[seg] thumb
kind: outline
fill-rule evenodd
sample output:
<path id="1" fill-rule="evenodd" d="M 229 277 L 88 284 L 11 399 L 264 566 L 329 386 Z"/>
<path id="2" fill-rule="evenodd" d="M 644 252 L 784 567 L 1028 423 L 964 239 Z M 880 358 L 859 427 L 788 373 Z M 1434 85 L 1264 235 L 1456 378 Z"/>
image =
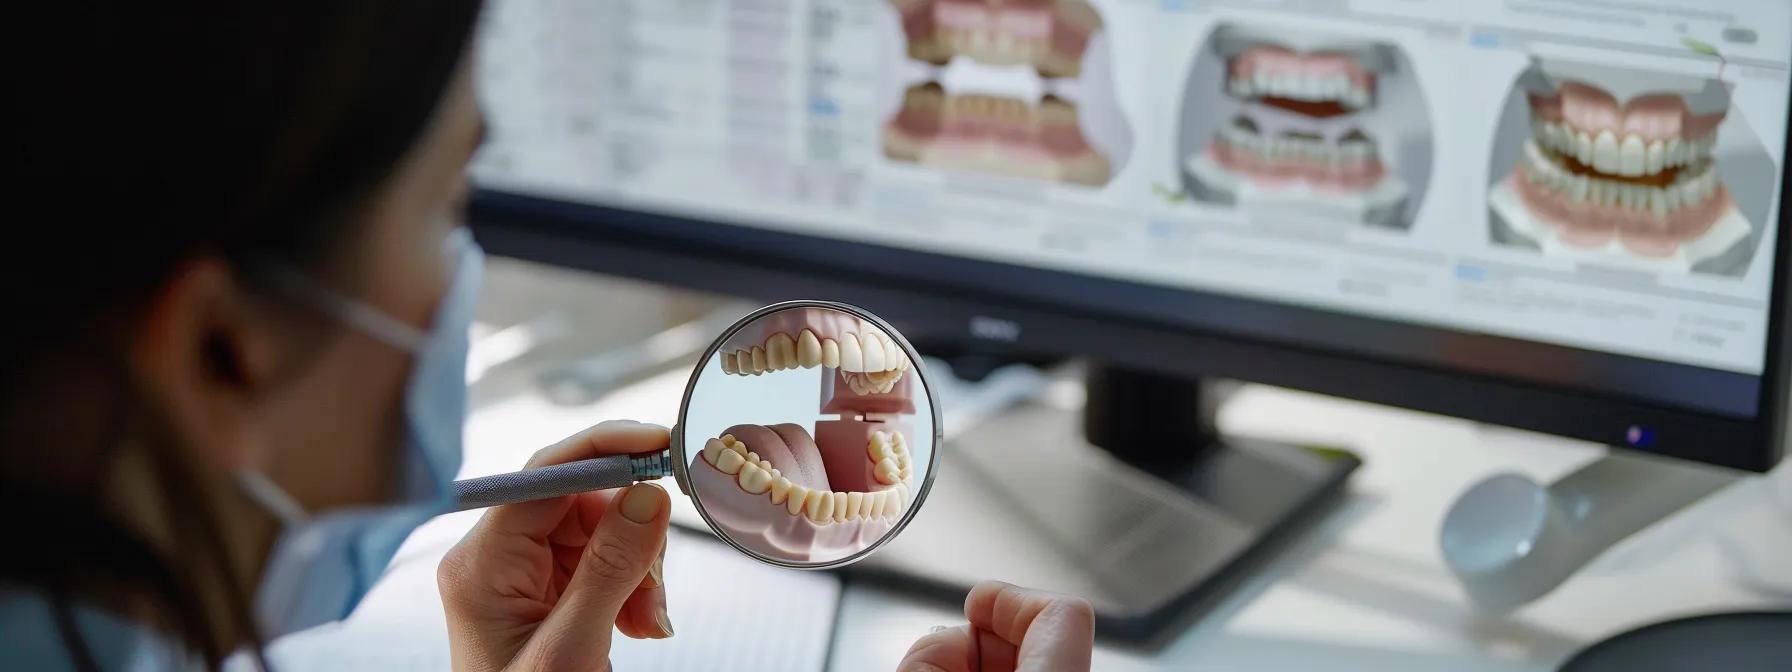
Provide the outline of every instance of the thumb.
<path id="1" fill-rule="evenodd" d="M 624 604 L 643 580 L 665 542 L 669 516 L 669 500 L 665 491 L 655 484 L 635 484 L 613 498 L 598 523 L 561 598 L 531 640 L 531 647 L 544 644 L 557 650 L 534 652 L 532 659 L 550 663 L 544 669 L 584 668 L 607 657 L 612 631 Z"/>

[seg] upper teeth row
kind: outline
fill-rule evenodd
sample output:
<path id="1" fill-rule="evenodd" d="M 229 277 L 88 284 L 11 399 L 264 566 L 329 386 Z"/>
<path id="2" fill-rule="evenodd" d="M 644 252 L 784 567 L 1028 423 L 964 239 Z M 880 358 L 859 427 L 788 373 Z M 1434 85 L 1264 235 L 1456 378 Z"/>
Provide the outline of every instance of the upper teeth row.
<path id="1" fill-rule="evenodd" d="M 1563 123 L 1538 120 L 1533 122 L 1533 137 L 1544 147 L 1568 156 L 1603 173 L 1627 176 L 1654 175 L 1668 168 L 1689 164 L 1709 157 L 1715 145 L 1716 133 L 1708 133 L 1700 139 L 1683 141 L 1679 136 L 1664 140 L 1646 141 L 1638 134 L 1628 134 L 1621 138 L 1608 129 L 1593 135 Z"/>
<path id="2" fill-rule="evenodd" d="M 841 523 L 866 519 L 894 519 L 900 516 L 907 502 L 907 485 L 898 482 L 892 489 L 874 492 L 838 492 L 809 489 L 792 482 L 768 461 L 761 458 L 732 435 L 726 434 L 719 438 L 707 440 L 703 452 L 704 459 L 723 473 L 735 476 L 739 487 L 750 494 L 770 494 L 771 504 L 785 506 L 789 515 L 803 515 L 817 523 Z"/>
<path id="3" fill-rule="evenodd" d="M 1527 160 L 1519 164 L 1527 179 L 1549 190 L 1560 192 L 1567 201 L 1650 212 L 1660 218 L 1681 209 L 1695 206 L 1712 197 L 1720 185 L 1713 161 L 1703 161 L 1677 176 L 1672 184 L 1660 186 L 1633 184 L 1570 172 L 1545 155 L 1531 143 L 1527 143 Z"/>
<path id="4" fill-rule="evenodd" d="M 875 332 L 867 332 L 861 335 L 842 333 L 839 339 L 818 337 L 811 329 L 804 329 L 796 337 L 784 332 L 776 332 L 767 337 L 764 344 L 722 354 L 721 368 L 725 374 L 756 375 L 770 371 L 821 366 L 841 369 L 848 372 L 877 372 L 906 370 L 909 366 L 908 357 L 894 340 Z"/>
<path id="5" fill-rule="evenodd" d="M 1348 75 L 1341 73 L 1310 74 L 1289 72 L 1281 73 L 1258 71 L 1250 76 L 1231 76 L 1228 82 L 1228 91 L 1236 98 L 1250 98 L 1256 96 L 1271 96 L 1313 102 L 1338 101 L 1351 108 L 1362 108 L 1370 103 L 1370 93 L 1366 88 L 1353 82 Z"/>
<path id="6" fill-rule="evenodd" d="M 996 65 L 1031 63 L 1047 55 L 1051 49 L 1050 41 L 1042 37 L 1018 37 L 1005 30 L 981 28 L 963 28 L 941 27 L 936 34 L 940 41 L 954 52 L 980 55 L 982 60 L 994 61 Z"/>

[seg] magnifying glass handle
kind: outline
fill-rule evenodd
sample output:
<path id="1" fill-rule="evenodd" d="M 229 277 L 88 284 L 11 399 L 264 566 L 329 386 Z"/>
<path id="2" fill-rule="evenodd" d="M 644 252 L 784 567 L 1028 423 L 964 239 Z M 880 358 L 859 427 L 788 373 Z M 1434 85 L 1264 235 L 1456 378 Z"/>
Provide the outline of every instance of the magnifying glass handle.
<path id="1" fill-rule="evenodd" d="M 455 501 L 453 512 L 627 486 L 637 481 L 658 479 L 671 473 L 671 458 L 669 449 L 653 453 L 612 455 L 524 470 L 456 481 L 452 484 Z"/>

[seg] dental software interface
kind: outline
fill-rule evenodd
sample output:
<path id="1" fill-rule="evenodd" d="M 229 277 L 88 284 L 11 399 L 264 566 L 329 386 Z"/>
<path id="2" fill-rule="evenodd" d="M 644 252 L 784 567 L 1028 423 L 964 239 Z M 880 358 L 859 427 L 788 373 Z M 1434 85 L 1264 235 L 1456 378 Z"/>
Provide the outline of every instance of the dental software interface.
<path id="1" fill-rule="evenodd" d="M 478 69 L 491 140 L 473 168 L 482 187 L 888 245 L 1264 300 L 1757 375 L 1763 370 L 1792 50 L 1792 3 L 1725 0 L 1631 3 L 1552 1 L 1357 0 L 1276 12 L 1272 3 L 1177 0 L 499 0 L 488 10 Z"/>

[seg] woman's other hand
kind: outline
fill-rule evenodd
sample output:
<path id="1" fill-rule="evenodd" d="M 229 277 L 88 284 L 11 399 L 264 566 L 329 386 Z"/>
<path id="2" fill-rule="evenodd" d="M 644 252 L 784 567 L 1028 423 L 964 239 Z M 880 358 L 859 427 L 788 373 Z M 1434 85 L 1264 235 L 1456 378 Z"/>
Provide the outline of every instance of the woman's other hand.
<path id="1" fill-rule="evenodd" d="M 619 491 L 589 493 L 493 507 L 445 557 L 438 569 L 438 583 L 446 616 L 455 670 L 552 669 L 607 670 L 612 628 L 632 638 L 665 638 L 673 634 L 665 609 L 662 568 L 669 513 L 669 495 L 657 485 L 641 483 Z M 612 454 L 649 452 L 666 448 L 670 439 L 664 427 L 625 421 L 604 422 L 536 453 L 526 466 L 537 467 Z"/>
<path id="2" fill-rule="evenodd" d="M 996 581 L 984 581 L 972 589 L 965 600 L 966 625 L 938 630 L 916 641 L 898 667 L 901 672 L 1077 672 L 1090 670 L 1094 630 L 1094 615 L 1090 603 L 1085 599 L 1023 588 Z"/>

